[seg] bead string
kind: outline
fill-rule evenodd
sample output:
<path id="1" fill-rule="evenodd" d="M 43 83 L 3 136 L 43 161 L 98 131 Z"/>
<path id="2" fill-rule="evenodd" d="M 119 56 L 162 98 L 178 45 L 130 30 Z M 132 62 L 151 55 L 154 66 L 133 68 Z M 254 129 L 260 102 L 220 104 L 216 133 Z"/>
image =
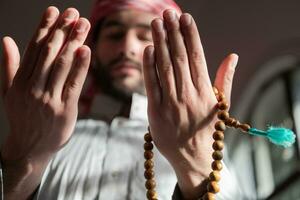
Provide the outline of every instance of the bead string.
<path id="1" fill-rule="evenodd" d="M 223 167 L 222 163 L 223 155 L 222 151 L 224 147 L 224 131 L 226 130 L 226 126 L 235 128 L 240 129 L 244 132 L 248 132 L 251 127 L 247 124 L 240 123 L 239 121 L 234 118 L 229 116 L 228 110 L 229 106 L 225 99 L 225 95 L 217 90 L 217 88 L 213 87 L 214 94 L 215 94 L 218 101 L 216 106 L 218 110 L 217 116 L 218 120 L 215 124 L 215 131 L 212 136 L 214 140 L 212 147 L 214 151 L 212 154 L 213 161 L 211 165 L 212 171 L 209 175 L 208 180 L 206 193 L 199 199 L 204 200 L 215 200 L 215 195 L 220 191 L 219 182 L 221 178 L 220 173 Z M 158 200 L 157 193 L 155 189 L 156 183 L 154 177 L 154 166 L 153 157 L 154 155 L 152 150 L 154 146 L 152 142 L 152 137 L 149 129 L 147 134 L 146 132 L 144 139 L 145 140 L 144 147 L 145 152 L 144 153 L 145 160 L 144 167 L 145 169 L 144 176 L 146 180 L 145 185 L 147 191 L 146 196 L 148 200 Z"/>
<path id="2" fill-rule="evenodd" d="M 144 174 L 145 180 L 146 178 L 145 186 L 147 190 L 147 191 L 146 195 L 148 200 L 157 200 L 157 194 L 155 190 L 156 183 L 154 179 L 154 164 L 153 157 L 154 155 L 152 149 L 153 151 L 152 137 L 150 133 L 150 130 L 148 130 L 149 132 L 145 134 L 144 139 L 145 140 L 144 147 L 145 152 L 144 153 L 144 157 L 146 160 L 144 164 L 145 171 Z"/>

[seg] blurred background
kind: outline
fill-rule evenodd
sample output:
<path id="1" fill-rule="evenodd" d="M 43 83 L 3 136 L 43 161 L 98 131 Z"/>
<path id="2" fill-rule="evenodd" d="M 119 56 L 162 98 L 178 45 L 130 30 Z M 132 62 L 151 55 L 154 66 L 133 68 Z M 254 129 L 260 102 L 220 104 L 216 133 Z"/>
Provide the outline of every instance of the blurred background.
<path id="1" fill-rule="evenodd" d="M 205 52 L 211 78 L 214 79 L 216 70 L 222 59 L 228 54 L 234 52 L 238 54 L 240 58 L 235 77 L 233 91 L 231 113 L 242 121 L 249 122 L 259 128 L 264 128 L 266 124 L 287 126 L 297 132 L 297 123 L 300 127 L 300 74 L 299 70 L 300 46 L 300 28 L 299 24 L 300 14 L 300 1 L 296 0 L 255 0 L 249 1 L 229 0 L 225 1 L 213 0 L 178 0 L 184 11 L 192 14 L 197 22 Z M 237 134 L 232 131 L 227 134 L 227 150 L 232 163 L 230 167 L 236 171 L 241 183 L 241 189 L 246 195 L 248 199 L 300 199 L 299 158 L 299 151 L 298 142 L 292 147 L 284 149 L 273 146 L 265 140 Z M 61 10 L 71 6 L 77 8 L 83 16 L 88 17 L 92 2 L 91 0 L 82 1 L 78 0 L 61 1 L 49 0 L 38 1 L 30 0 L 23 1 L 15 0 L 0 0 L 0 34 L 1 38 L 7 35 L 14 37 L 22 53 L 34 30 L 45 8 L 50 5 L 55 5 Z M 5 118 L 1 101 L 0 112 L 0 143 L 8 132 L 7 122 Z"/>

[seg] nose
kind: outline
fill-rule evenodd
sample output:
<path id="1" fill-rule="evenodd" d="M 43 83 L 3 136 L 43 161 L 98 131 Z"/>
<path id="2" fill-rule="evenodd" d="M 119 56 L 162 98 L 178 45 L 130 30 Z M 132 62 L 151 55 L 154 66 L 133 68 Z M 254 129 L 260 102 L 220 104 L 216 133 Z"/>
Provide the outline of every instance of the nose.
<path id="1" fill-rule="evenodd" d="M 128 31 L 125 35 L 121 44 L 120 45 L 120 53 L 130 58 L 134 58 L 138 56 L 143 50 L 142 49 L 142 44 L 140 40 L 138 38 L 136 34 L 132 31 Z"/>

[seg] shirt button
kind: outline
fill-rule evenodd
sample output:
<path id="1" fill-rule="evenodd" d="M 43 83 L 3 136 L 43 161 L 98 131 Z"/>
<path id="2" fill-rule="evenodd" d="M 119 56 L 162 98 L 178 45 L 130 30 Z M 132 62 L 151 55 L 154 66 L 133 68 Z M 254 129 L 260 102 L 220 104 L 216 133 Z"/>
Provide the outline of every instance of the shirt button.
<path id="1" fill-rule="evenodd" d="M 115 172 L 111 172 L 113 173 L 111 174 L 113 178 L 118 178 L 120 176 L 120 172 L 118 171 L 113 171 Z"/>

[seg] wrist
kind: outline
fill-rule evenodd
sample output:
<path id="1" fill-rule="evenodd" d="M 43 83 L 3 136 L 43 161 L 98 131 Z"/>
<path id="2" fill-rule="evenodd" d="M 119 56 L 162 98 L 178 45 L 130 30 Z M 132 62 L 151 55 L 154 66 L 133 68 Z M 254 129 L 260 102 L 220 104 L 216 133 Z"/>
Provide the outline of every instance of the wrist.
<path id="1" fill-rule="evenodd" d="M 186 164 L 186 167 L 182 167 L 181 170 L 178 166 L 175 170 L 178 182 L 178 185 L 180 189 L 183 199 L 194 200 L 194 199 L 198 199 L 202 196 L 204 195 L 207 190 L 206 187 L 207 189 L 208 178 L 211 171 L 210 166 L 210 162 L 211 164 L 212 160 L 210 160 L 208 166 L 201 167 L 200 164 L 197 169 L 194 167 L 189 167 L 192 166 L 190 163 Z"/>
<path id="2" fill-rule="evenodd" d="M 3 183 L 4 195 L 5 199 L 26 199 L 31 196 L 33 192 L 38 186 L 41 180 L 43 174 L 53 154 L 33 156 L 25 152 L 20 152 L 13 148 L 16 145 L 10 146 L 13 144 L 5 142 L 2 147 L 1 152 L 1 161 L 3 176 Z"/>
<path id="3" fill-rule="evenodd" d="M 25 157 L 21 159 L 13 160 L 4 156 L 2 152 L 1 153 L 1 162 L 3 173 L 4 181 L 4 185 L 9 184 L 9 185 L 14 184 L 15 186 L 20 185 L 25 181 L 31 178 L 32 177 L 37 177 L 43 174 L 44 171 L 51 158 L 46 156 L 42 159 L 37 159 L 29 158 Z"/>
<path id="4" fill-rule="evenodd" d="M 52 149 L 46 149 L 44 146 L 46 145 L 41 145 L 39 141 L 35 138 L 34 139 L 28 138 L 24 139 L 19 136 L 23 133 L 18 133 L 18 134 L 14 132 L 15 133 L 8 134 L 8 135 L 5 141 L 1 147 L 1 159 L 7 163 L 11 163 L 9 164 L 17 167 L 21 167 L 23 168 L 27 166 L 38 166 L 43 163 L 48 162 L 58 150 Z"/>
<path id="5" fill-rule="evenodd" d="M 171 162 L 177 176 L 178 181 L 178 185 L 184 199 L 197 199 L 203 195 L 206 191 L 208 180 L 209 175 L 211 171 L 211 164 L 213 160 L 211 154 L 212 156 L 213 151 L 212 147 L 213 141 L 212 135 L 214 130 L 213 128 L 207 128 L 205 132 L 197 133 L 197 135 L 188 142 L 187 145 L 180 150 L 180 156 L 177 156 L 177 159 Z"/>

